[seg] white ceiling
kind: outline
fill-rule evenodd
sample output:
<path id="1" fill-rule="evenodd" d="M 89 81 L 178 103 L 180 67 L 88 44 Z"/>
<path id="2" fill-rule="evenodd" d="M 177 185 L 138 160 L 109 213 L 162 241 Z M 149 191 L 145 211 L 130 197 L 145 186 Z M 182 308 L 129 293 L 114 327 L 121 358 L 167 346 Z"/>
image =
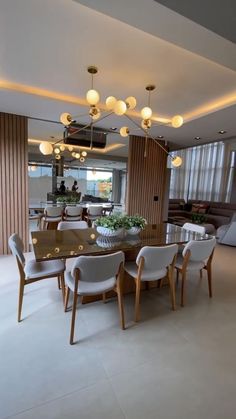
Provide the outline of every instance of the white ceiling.
<path id="1" fill-rule="evenodd" d="M 174 148 L 196 144 L 195 136 L 201 136 L 203 143 L 221 138 L 217 132 L 223 128 L 227 131 L 223 138 L 236 137 L 235 111 L 236 95 L 236 45 L 152 0 L 102 0 L 98 1 L 46 0 L 37 1 L 27 0 L 0 0 L 0 82 L 5 81 L 17 84 L 9 89 L 0 89 L 0 111 L 16 113 L 49 120 L 58 121 L 61 112 L 68 111 L 75 115 L 87 113 L 88 109 L 84 100 L 86 92 L 90 86 L 90 77 L 86 70 L 88 65 L 95 64 L 100 69 L 94 80 L 95 88 L 100 92 L 102 108 L 106 97 L 111 94 L 123 99 L 132 94 L 137 98 L 137 111 L 147 104 L 146 84 L 155 83 L 157 88 L 152 94 L 151 101 L 154 117 L 163 117 L 169 119 L 176 114 L 182 114 L 188 120 L 181 128 L 175 129 L 168 126 L 154 126 L 151 132 L 153 136 L 164 135 L 166 141 Z M 29 124 L 29 138 L 48 139 L 52 136 L 59 138 L 63 129 L 56 124 L 48 123 L 41 124 L 31 120 Z M 130 126 L 132 134 L 142 134 L 123 117 L 111 116 L 100 123 L 103 128 Z M 51 91 L 42 94 L 53 94 L 72 95 L 74 99 L 64 97 L 59 100 L 19 91 L 19 87 L 29 86 Z M 108 154 L 126 156 L 128 151 L 128 141 L 116 134 L 109 136 L 108 144 L 119 143 L 125 145 Z M 213 112 L 215 101 L 230 95 L 235 95 L 229 106 L 222 104 L 217 112 Z M 81 123 L 88 123 L 88 117 L 78 118 Z M 212 109 L 202 109 L 212 102 Z M 76 100 L 78 104 L 71 103 Z"/>

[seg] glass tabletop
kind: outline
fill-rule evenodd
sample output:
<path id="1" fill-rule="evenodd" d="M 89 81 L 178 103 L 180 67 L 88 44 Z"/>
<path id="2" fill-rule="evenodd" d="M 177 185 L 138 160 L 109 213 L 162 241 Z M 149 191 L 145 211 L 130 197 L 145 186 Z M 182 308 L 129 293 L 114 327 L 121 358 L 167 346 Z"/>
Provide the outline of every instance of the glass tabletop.
<path id="1" fill-rule="evenodd" d="M 32 237 L 32 243 L 36 261 L 50 260 L 75 257 L 81 255 L 96 255 L 114 252 L 120 250 L 126 252 L 134 250 L 138 251 L 144 246 L 158 246 L 171 244 L 175 243 L 180 244 L 184 244 L 191 240 L 204 240 L 209 238 L 209 235 L 202 236 L 198 233 L 187 231 L 178 226 L 167 223 L 153 225 L 147 225 L 143 231 L 137 236 L 131 236 L 124 234 L 121 236 L 113 238 L 102 236 L 93 228 L 81 230 L 77 229 L 71 230 L 53 230 L 35 231 L 31 233 Z"/>

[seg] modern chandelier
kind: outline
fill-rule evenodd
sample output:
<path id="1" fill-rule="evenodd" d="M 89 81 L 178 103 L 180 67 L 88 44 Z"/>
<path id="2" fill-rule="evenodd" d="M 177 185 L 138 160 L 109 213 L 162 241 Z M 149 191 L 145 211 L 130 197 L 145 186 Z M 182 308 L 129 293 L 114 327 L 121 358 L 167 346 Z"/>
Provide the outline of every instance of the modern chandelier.
<path id="1" fill-rule="evenodd" d="M 174 167 L 179 167 L 182 163 L 181 157 L 171 155 L 159 141 L 150 134 L 150 130 L 152 125 L 151 92 L 155 89 L 155 85 L 150 84 L 145 87 L 148 93 L 148 99 L 147 106 L 144 106 L 141 110 L 141 122 L 140 124 L 133 120 L 127 112 L 127 111 L 135 109 L 137 103 L 135 97 L 131 96 L 128 97 L 124 100 L 118 99 L 113 96 L 107 97 L 105 101 L 106 105 L 106 110 L 104 115 L 98 106 L 100 95 L 94 88 L 94 75 L 96 75 L 98 71 L 97 67 L 93 66 L 90 66 L 86 69 L 91 76 L 91 86 L 86 95 L 86 99 L 89 106 L 89 113 L 90 121 L 87 125 L 80 128 L 73 133 L 73 135 L 89 127 L 91 131 L 91 136 L 90 149 L 93 149 L 93 128 L 96 123 L 114 114 L 118 116 L 124 116 L 145 134 L 145 147 L 144 158 L 147 154 L 147 147 L 149 138 L 153 140 L 171 159 L 171 162 Z M 64 140 L 62 139 L 53 145 L 48 142 L 42 142 L 39 147 L 41 152 L 44 154 L 50 154 L 54 153 L 56 159 L 60 159 L 60 153 L 66 150 L 72 153 L 72 157 L 77 158 L 83 163 L 87 155 L 87 151 L 77 152 L 73 151 L 73 147 L 68 145 L 67 149 L 64 144 L 60 145 L 58 144 Z M 76 122 L 76 118 L 69 113 L 63 112 L 60 117 L 60 122 L 66 127 L 67 127 Z M 171 122 L 163 125 L 170 125 L 175 128 L 180 128 L 183 124 L 183 117 L 180 115 L 176 115 L 172 117 Z M 122 126 L 119 131 L 122 137 L 128 137 L 131 129 L 127 126 Z"/>

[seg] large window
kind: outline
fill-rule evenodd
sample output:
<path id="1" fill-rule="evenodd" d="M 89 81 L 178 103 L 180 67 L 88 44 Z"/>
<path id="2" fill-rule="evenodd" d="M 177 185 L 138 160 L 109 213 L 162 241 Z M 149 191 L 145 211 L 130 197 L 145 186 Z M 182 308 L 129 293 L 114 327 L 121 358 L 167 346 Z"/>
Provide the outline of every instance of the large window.
<path id="1" fill-rule="evenodd" d="M 229 202 L 231 193 L 233 174 L 234 156 L 231 151 L 229 144 L 221 142 L 217 142 L 208 144 L 178 151 L 178 155 L 182 157 L 183 161 L 183 165 L 176 169 L 172 169 L 171 173 L 170 192 L 170 198 L 199 199 L 199 200 L 220 201 Z"/>

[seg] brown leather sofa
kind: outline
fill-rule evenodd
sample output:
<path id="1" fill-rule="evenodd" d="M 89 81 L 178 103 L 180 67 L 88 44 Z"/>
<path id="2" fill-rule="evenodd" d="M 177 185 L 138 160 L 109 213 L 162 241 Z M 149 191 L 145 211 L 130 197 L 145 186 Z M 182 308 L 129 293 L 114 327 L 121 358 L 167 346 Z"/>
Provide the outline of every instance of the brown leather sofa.
<path id="1" fill-rule="evenodd" d="M 175 217 L 181 217 L 186 218 L 186 222 L 191 221 L 193 214 L 203 214 L 205 223 L 213 224 L 216 229 L 222 225 L 229 224 L 233 215 L 236 211 L 236 204 L 233 204 L 221 202 L 216 202 L 196 200 L 189 200 L 186 204 L 183 199 L 170 199 L 169 202 L 168 221 L 173 222 Z"/>

